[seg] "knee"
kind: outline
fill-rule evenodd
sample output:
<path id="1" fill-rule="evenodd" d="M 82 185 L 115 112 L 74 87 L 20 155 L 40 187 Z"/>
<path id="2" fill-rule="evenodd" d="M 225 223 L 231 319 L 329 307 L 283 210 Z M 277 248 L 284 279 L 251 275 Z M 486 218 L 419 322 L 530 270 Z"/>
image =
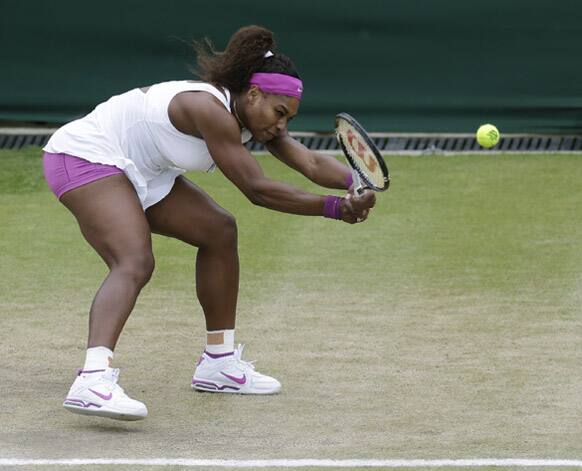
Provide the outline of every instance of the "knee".
<path id="1" fill-rule="evenodd" d="M 155 265 L 153 254 L 151 252 L 147 253 L 143 253 L 126 256 L 116 264 L 114 268 L 126 278 L 142 288 L 150 279 L 153 273 Z"/>
<path id="2" fill-rule="evenodd" d="M 237 234 L 238 230 L 235 218 L 228 211 L 221 211 L 213 218 L 210 229 L 207 236 L 207 245 L 211 245 L 223 247 L 227 246 L 229 247 L 236 246 L 237 242 Z"/>

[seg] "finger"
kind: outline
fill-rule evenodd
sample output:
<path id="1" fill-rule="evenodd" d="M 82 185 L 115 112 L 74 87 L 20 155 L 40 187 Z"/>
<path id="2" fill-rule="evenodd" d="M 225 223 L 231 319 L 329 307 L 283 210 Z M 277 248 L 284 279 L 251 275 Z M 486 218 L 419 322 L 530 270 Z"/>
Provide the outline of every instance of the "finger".
<path id="1" fill-rule="evenodd" d="M 363 213 L 356 213 L 355 215 L 354 213 L 354 218 L 360 222 L 360 220 L 364 220 L 367 219 L 367 215 L 366 215 Z"/>
<path id="2" fill-rule="evenodd" d="M 341 205 L 340 207 L 344 212 L 353 213 L 355 212 L 353 206 L 352 199 L 348 197 L 350 195 L 348 195 L 342 199 Z"/>
<path id="3" fill-rule="evenodd" d="M 370 190 L 366 190 L 365 193 L 360 196 L 352 198 L 351 200 L 353 207 L 357 210 L 362 210 L 372 208 L 375 204 L 375 193 Z"/>
<path id="4" fill-rule="evenodd" d="M 371 190 L 366 190 L 366 191 L 362 198 L 365 203 L 367 208 L 370 208 L 374 206 L 376 201 L 376 197 L 375 193 Z"/>
<path id="5" fill-rule="evenodd" d="M 368 217 L 368 211 L 364 212 L 360 215 L 358 217 L 358 222 L 362 222 L 366 220 Z"/>
<path id="6" fill-rule="evenodd" d="M 358 209 L 354 209 L 354 214 L 359 217 L 367 216 L 370 210 L 370 208 L 360 208 Z"/>
<path id="7" fill-rule="evenodd" d="M 370 193 L 369 200 L 369 206 L 367 207 L 371 208 L 375 206 L 376 200 L 376 195 L 374 191 L 369 190 L 369 195 Z"/>

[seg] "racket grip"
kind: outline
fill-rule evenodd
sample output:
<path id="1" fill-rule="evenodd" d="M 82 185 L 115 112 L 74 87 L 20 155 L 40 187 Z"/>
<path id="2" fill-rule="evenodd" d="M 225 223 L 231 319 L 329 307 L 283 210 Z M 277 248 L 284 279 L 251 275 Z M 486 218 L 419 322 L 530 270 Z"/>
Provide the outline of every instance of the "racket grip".
<path id="1" fill-rule="evenodd" d="M 354 193 L 356 196 L 360 196 L 364 193 L 364 189 L 362 185 L 360 176 L 354 171 L 352 174 L 354 189 Z"/>

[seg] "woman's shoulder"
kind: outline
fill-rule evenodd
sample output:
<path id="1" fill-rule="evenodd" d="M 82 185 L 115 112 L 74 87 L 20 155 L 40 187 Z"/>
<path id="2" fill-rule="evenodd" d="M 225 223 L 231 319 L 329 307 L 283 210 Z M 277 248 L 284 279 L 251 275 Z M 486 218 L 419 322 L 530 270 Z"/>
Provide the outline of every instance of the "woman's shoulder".
<path id="1" fill-rule="evenodd" d="M 193 86 L 202 88 L 207 89 L 212 89 L 218 91 L 225 99 L 229 100 L 231 95 L 229 90 L 225 87 L 217 83 L 212 82 L 208 82 L 193 80 L 186 80 L 185 82 L 188 84 L 193 84 Z"/>
<path id="2" fill-rule="evenodd" d="M 213 94 L 209 89 L 198 89 L 193 91 L 207 91 L 211 93 L 177 93 L 168 105 L 168 112 L 171 122 L 181 131 L 199 138 L 201 135 L 201 128 L 208 126 L 219 129 L 230 128 L 232 127 L 238 129 L 236 122 L 230 111 L 230 105 L 226 98 L 222 93 L 215 89 Z M 184 92 L 190 91 L 188 88 Z"/>
<path id="3" fill-rule="evenodd" d="M 140 89 L 145 95 L 146 103 L 151 103 L 156 108 L 160 107 L 165 109 L 170 102 L 181 102 L 192 101 L 184 99 L 189 96 L 195 96 L 202 102 L 206 101 L 217 104 L 226 111 L 230 113 L 230 93 L 227 89 L 216 84 L 192 80 L 175 80 L 162 82 Z M 187 92 L 206 92 L 204 93 L 185 93 Z"/>

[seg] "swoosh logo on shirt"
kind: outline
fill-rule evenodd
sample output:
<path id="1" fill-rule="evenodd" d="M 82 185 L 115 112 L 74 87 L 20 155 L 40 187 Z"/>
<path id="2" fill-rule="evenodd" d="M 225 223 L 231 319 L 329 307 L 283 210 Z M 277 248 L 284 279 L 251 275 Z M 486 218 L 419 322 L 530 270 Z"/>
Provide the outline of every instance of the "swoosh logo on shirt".
<path id="1" fill-rule="evenodd" d="M 88 390 L 93 393 L 102 399 L 106 401 L 107 401 L 111 400 L 112 396 L 112 392 L 111 392 L 107 395 L 100 393 L 91 389 Z"/>
<path id="2" fill-rule="evenodd" d="M 229 375 L 223 372 L 221 372 L 222 375 L 231 380 L 237 383 L 237 384 L 241 384 L 241 385 L 246 383 L 246 375 L 242 374 L 244 375 L 240 378 L 238 378 L 234 376 Z"/>

